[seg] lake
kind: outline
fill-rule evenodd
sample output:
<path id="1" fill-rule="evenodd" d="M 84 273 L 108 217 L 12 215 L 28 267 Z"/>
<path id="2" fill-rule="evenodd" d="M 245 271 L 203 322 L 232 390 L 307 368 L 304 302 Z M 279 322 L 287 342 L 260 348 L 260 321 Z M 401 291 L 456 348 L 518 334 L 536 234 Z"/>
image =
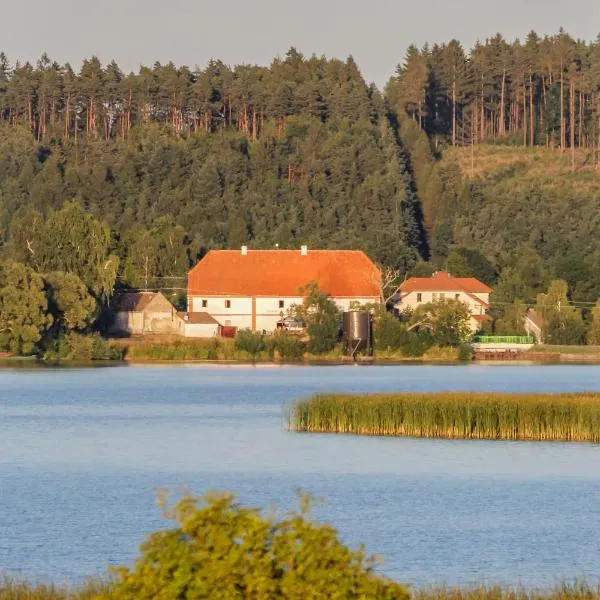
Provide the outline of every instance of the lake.
<path id="1" fill-rule="evenodd" d="M 282 413 L 292 400 L 319 391 L 472 390 L 525 391 L 600 391 L 600 366 L 519 366 L 515 365 L 319 367 L 188 366 L 127 366 L 96 368 L 11 367 L 0 370 L 0 572 L 41 581 L 77 582 L 88 576 L 103 576 L 108 565 L 130 564 L 147 532 L 166 526 L 156 506 L 154 488 L 184 486 L 196 492 L 219 489 L 235 492 L 243 502 L 262 507 L 294 508 L 296 488 L 312 492 L 321 499 L 315 509 L 316 517 L 334 523 L 347 543 L 384 555 L 383 571 L 398 580 L 417 585 L 483 582 L 549 586 L 564 578 L 585 577 L 594 582 L 600 578 L 600 445 L 580 444 L 419 440 L 287 433 Z"/>

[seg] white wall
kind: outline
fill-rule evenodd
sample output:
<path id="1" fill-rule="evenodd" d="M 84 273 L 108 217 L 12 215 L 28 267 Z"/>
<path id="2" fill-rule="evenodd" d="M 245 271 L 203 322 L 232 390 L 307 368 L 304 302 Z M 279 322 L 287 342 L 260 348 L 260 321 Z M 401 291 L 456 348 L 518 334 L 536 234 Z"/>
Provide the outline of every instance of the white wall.
<path id="1" fill-rule="evenodd" d="M 230 325 L 241 329 L 252 328 L 253 300 L 249 297 L 244 298 L 219 296 L 220 297 L 203 297 L 195 296 L 188 298 L 188 304 L 192 312 L 205 312 L 209 314 L 222 325 Z M 255 310 L 256 330 L 273 331 L 281 317 L 281 312 L 286 317 L 293 305 L 299 305 L 304 300 L 301 296 L 295 297 L 256 297 L 255 302 Z M 333 298 L 341 311 L 348 310 L 351 303 L 356 302 L 363 304 L 379 302 L 379 299 L 369 298 Z M 225 308 L 225 300 L 229 300 L 231 304 L 230 308 Z M 207 307 L 202 306 L 203 300 L 206 300 Z M 280 301 L 283 301 L 283 307 L 280 307 Z"/>
<path id="2" fill-rule="evenodd" d="M 407 308 L 415 309 L 420 305 L 443 299 L 456 299 L 466 304 L 472 314 L 485 314 L 485 306 L 470 296 L 462 292 L 457 291 L 435 292 L 426 291 L 420 292 L 421 296 L 421 301 L 418 300 L 418 295 L 420 293 L 415 291 L 408 294 L 399 301 L 395 306 L 401 311 Z"/>
<path id="3" fill-rule="evenodd" d="M 216 324 L 193 324 L 186 321 L 184 328 L 184 334 L 186 338 L 209 338 L 214 337 L 219 335 L 219 326 Z"/>

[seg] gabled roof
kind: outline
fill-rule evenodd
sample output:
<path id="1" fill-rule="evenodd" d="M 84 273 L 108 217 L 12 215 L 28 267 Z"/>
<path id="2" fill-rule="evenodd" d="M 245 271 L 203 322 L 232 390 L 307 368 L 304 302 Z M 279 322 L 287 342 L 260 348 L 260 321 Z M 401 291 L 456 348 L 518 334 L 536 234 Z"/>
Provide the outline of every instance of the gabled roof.
<path id="1" fill-rule="evenodd" d="M 208 253 L 188 274 L 188 295 L 193 296 L 237 296 L 298 297 L 300 289 L 312 281 L 316 281 L 321 290 L 334 297 L 351 298 L 380 298 L 380 272 L 374 263 L 361 251 L 335 250 L 308 250 L 304 256 L 300 250 L 249 250 L 244 254 L 238 250 L 209 251 Z"/>
<path id="2" fill-rule="evenodd" d="M 205 312 L 192 312 L 188 313 L 184 312 L 178 312 L 177 315 L 183 320 L 188 323 L 192 324 L 215 325 L 219 325 L 218 321 L 217 321 L 209 314 Z"/>
<path id="3" fill-rule="evenodd" d="M 529 308 L 526 314 L 526 318 L 534 325 L 541 330 L 544 324 L 542 316 L 533 308 Z"/>
<path id="4" fill-rule="evenodd" d="M 437 272 L 433 276 L 426 278 L 411 277 L 402 283 L 399 288 L 402 295 L 417 291 L 464 292 L 468 294 L 489 293 L 492 291 L 487 285 L 475 278 L 471 277 L 454 277 L 446 272 Z"/>
<path id="5" fill-rule="evenodd" d="M 117 312 L 141 312 L 145 310 L 152 301 L 157 296 L 157 292 L 125 292 L 116 295 L 112 301 L 112 308 Z"/>

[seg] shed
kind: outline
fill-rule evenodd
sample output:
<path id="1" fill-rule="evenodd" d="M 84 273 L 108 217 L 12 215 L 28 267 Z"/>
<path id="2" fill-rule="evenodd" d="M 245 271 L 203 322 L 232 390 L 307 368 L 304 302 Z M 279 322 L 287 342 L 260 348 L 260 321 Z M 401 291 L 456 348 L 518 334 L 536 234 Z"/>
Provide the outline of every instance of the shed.
<path id="1" fill-rule="evenodd" d="M 179 312 L 177 314 L 183 324 L 183 335 L 187 338 L 204 338 L 217 337 L 221 335 L 221 326 L 212 316 L 207 313 L 189 313 Z"/>
<path id="2" fill-rule="evenodd" d="M 166 297 L 160 292 L 127 292 L 116 295 L 112 302 L 111 307 L 115 317 L 110 330 L 113 334 L 143 335 L 148 334 L 182 334 L 181 320 L 178 318 L 176 309 Z"/>

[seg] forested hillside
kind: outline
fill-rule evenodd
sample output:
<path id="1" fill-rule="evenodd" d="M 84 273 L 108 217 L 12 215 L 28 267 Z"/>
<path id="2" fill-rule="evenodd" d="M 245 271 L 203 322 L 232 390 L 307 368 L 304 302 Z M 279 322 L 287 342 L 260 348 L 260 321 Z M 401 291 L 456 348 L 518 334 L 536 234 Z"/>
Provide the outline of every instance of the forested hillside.
<path id="1" fill-rule="evenodd" d="M 249 246 L 263 248 L 300 246 L 363 248 L 378 262 L 406 273 L 430 272 L 443 266 L 457 275 L 472 274 L 492 284 L 517 272 L 522 285 L 495 304 L 499 318 L 515 299 L 531 304 L 554 277 L 567 279 L 569 300 L 593 303 L 600 294 L 600 283 L 593 266 L 600 251 L 599 171 L 600 157 L 600 43 L 577 41 L 563 31 L 548 38 L 531 33 L 524 42 L 507 42 L 498 34 L 466 52 L 457 41 L 410 49 L 383 92 L 366 83 L 353 59 L 306 58 L 294 49 L 268 66 L 228 66 L 214 59 L 203 69 L 157 63 L 128 75 L 114 62 L 103 66 L 95 57 L 85 61 L 78 72 L 43 55 L 35 65 L 12 63 L 0 53 L 0 260 L 15 260 L 29 271 L 10 270 L 27 279 L 31 274 L 68 273 L 76 275 L 100 305 L 110 297 L 116 285 L 182 292 L 186 271 L 210 248 Z"/>
<path id="2" fill-rule="evenodd" d="M 79 74 L 42 58 L 37 66 L 0 67 L 0 115 L 3 121 L 0 142 L 0 239 L 4 244 L 4 254 L 35 265 L 42 240 L 34 224 L 71 201 L 111 227 L 113 252 L 119 257 L 121 280 L 134 286 L 157 286 L 157 278 L 181 275 L 209 247 L 236 247 L 247 243 L 259 247 L 293 247 L 305 242 L 314 247 L 362 247 L 379 261 L 405 268 L 413 264 L 418 253 L 424 249 L 418 205 L 397 133 L 388 120 L 383 98 L 375 88 L 367 86 L 351 58 L 345 62 L 313 58 L 307 60 L 293 50 L 269 67 L 229 67 L 212 61 L 205 70 L 192 73 L 188 68 L 157 65 L 125 77 L 114 63 L 103 68 L 95 58 L 85 62 Z"/>

